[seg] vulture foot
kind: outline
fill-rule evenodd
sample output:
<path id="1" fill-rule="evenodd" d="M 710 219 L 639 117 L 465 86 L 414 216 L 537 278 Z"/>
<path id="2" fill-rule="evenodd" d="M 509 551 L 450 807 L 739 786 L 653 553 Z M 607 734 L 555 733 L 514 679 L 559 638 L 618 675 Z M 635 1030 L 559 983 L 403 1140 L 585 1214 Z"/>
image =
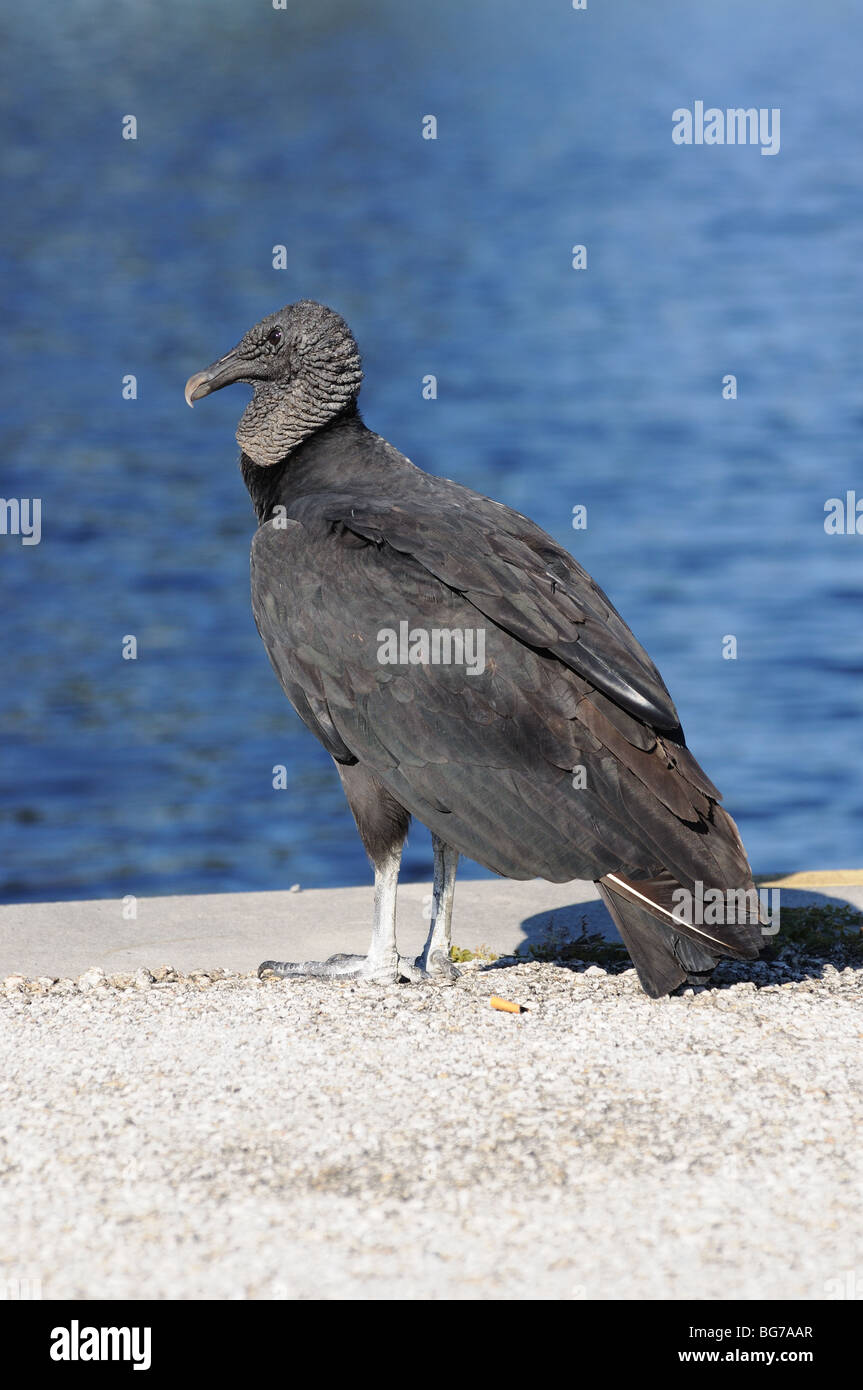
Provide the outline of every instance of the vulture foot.
<path id="1" fill-rule="evenodd" d="M 265 961 L 258 967 L 258 976 L 273 975 L 280 978 L 314 978 L 340 980 L 352 979 L 383 983 L 394 983 L 399 980 L 403 961 L 398 958 L 373 961 L 370 957 L 346 954 L 337 954 L 324 961 L 287 962 Z"/>
<path id="2" fill-rule="evenodd" d="M 404 958 L 400 958 L 400 968 L 404 977 L 412 982 L 429 982 L 441 985 L 454 984 L 461 974 L 448 955 L 441 949 L 436 949 L 427 957 L 421 956 L 411 963 L 406 962 Z M 410 973 L 404 969 L 405 965 L 409 967 Z"/>

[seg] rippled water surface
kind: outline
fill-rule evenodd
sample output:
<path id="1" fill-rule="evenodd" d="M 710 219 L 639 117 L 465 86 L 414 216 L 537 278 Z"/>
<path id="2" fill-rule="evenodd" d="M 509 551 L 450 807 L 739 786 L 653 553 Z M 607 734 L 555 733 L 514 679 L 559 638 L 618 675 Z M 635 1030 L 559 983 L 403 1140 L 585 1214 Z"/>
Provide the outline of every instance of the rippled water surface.
<path id="1" fill-rule="evenodd" d="M 232 438 L 245 393 L 226 391 L 189 413 L 181 386 L 262 315 L 300 296 L 321 299 L 345 313 L 365 353 L 364 417 L 423 467 L 461 480 L 532 515 L 591 569 L 659 664 L 681 712 L 689 741 L 736 815 L 756 868 L 851 867 L 862 861 L 863 536 L 826 536 L 824 500 L 863 488 L 863 258 L 861 174 L 863 15 L 853 4 L 627 2 L 576 13 L 562 0 L 354 4 L 299 0 L 282 12 L 260 3 L 69 0 L 63 6 L 23 7 L 4 21 L 2 104 L 5 138 L 2 495 L 43 499 L 41 544 L 0 535 L 3 649 L 0 892 L 7 901 L 365 882 L 368 868 L 329 758 L 298 722 L 273 677 L 249 613 L 248 550 L 253 524 Z M 781 149 L 674 146 L 670 112 L 694 103 L 781 108 Z M 414 832 L 405 862 L 409 877 L 430 872 L 429 840 Z M 120 139 L 123 115 L 137 115 L 138 141 Z M 123 635 L 138 636 L 138 661 L 121 660 Z M 420 139 L 422 116 L 438 116 L 438 140 Z M 289 766 L 290 788 L 272 790 L 273 765 Z M 588 270 L 570 268 L 573 244 L 588 246 Z M 721 378 L 736 373 L 739 399 L 722 400 Z M 125 374 L 137 375 L 138 401 L 120 399 Z M 424 374 L 438 376 L 438 400 L 421 399 Z M 588 506 L 588 530 L 570 529 L 576 503 Z M 273 245 L 288 246 L 288 269 L 272 269 Z M 727 634 L 738 638 L 738 660 L 721 659 Z"/>

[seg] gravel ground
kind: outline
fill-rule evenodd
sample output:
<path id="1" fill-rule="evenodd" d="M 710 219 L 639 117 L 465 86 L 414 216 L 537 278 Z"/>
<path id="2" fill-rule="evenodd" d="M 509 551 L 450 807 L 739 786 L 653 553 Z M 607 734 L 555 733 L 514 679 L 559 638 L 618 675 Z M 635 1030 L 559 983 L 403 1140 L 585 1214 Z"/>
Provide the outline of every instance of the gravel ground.
<path id="1" fill-rule="evenodd" d="M 182 976 L 166 967 L 107 979 L 96 969 L 74 981 L 8 979 L 0 989 L 0 1034 L 5 1062 L 0 1098 L 0 1266 L 6 1278 L 39 1277 L 46 1298 L 553 1298 L 822 1298 L 853 1270 L 860 1283 L 861 970 L 814 963 L 722 967 L 719 986 L 653 1002 L 639 991 L 634 972 L 558 964 L 473 961 L 454 988 L 265 981 L 221 972 Z M 527 1006 L 519 1016 L 490 1008 L 493 993 Z"/>

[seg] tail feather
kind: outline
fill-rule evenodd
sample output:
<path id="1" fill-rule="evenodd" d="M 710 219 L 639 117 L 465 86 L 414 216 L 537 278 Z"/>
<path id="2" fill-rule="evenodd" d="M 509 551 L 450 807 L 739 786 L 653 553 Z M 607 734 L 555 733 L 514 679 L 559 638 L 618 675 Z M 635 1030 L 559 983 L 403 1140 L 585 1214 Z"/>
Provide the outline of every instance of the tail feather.
<path id="1" fill-rule="evenodd" d="M 749 959 L 757 957 L 761 939 L 757 924 L 736 923 L 731 931 L 728 926 L 703 926 L 680 922 L 671 914 L 672 892 L 679 886 L 668 873 L 662 873 L 651 880 L 632 882 L 613 874 L 606 875 L 597 885 L 632 959 L 644 991 L 654 998 L 667 994 L 684 983 L 705 983 L 722 956 Z"/>

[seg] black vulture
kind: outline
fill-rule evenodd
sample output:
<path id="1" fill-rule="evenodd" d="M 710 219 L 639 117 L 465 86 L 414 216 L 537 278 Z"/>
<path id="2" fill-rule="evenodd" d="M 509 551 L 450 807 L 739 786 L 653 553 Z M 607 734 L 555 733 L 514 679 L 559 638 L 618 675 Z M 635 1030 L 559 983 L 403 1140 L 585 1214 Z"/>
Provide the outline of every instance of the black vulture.
<path id="1" fill-rule="evenodd" d="M 751 871 L 736 825 L 719 803 L 720 794 L 687 749 L 676 709 L 658 671 L 602 590 L 570 555 L 528 518 L 455 482 L 425 473 L 364 424 L 357 405 L 363 370 L 354 336 L 338 312 L 305 300 L 264 318 L 226 355 L 189 379 L 185 392 L 189 404 L 233 382 L 254 388 L 237 430 L 241 469 L 259 521 L 251 549 L 252 606 L 258 629 L 278 678 L 300 717 L 332 756 L 375 874 L 374 924 L 369 956 L 337 956 L 326 962 L 264 962 L 259 969 L 282 975 L 448 982 L 457 974 L 450 958 L 450 927 L 457 860 L 461 854 L 510 879 L 595 880 L 634 962 L 642 987 L 653 997 L 707 978 L 721 956 L 754 959 L 762 942 Z M 397 954 L 395 896 L 402 848 L 412 815 L 431 830 L 435 855 L 432 917 L 426 949 L 415 962 Z M 736 910 L 697 914 L 686 903 L 726 900 Z"/>

